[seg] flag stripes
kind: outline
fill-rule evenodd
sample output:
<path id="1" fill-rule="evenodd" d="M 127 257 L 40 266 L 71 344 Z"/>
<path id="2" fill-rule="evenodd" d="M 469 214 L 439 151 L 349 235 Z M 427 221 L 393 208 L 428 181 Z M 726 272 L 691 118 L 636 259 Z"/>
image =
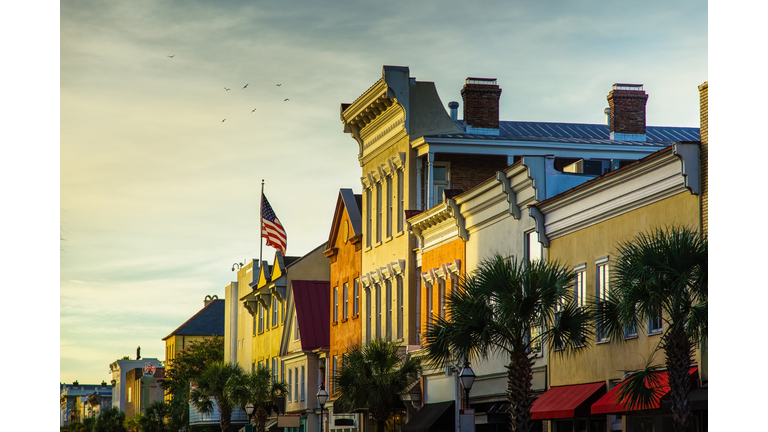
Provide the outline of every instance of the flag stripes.
<path id="1" fill-rule="evenodd" d="M 287 247 L 287 235 L 282 225 L 279 221 L 264 194 L 262 192 L 262 237 L 267 240 L 266 244 L 279 250 L 285 255 Z"/>

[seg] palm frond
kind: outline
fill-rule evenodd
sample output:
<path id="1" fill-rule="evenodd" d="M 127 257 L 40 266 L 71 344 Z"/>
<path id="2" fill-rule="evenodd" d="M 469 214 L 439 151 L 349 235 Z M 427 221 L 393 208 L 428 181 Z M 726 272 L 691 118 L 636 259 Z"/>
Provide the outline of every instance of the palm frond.
<path id="1" fill-rule="evenodd" d="M 628 373 L 621 385 L 618 391 L 618 398 L 620 402 L 630 409 L 635 410 L 658 408 L 661 399 L 666 393 L 664 376 L 665 372 L 661 370 L 661 366 L 647 364 L 644 368 L 640 370 Z"/>

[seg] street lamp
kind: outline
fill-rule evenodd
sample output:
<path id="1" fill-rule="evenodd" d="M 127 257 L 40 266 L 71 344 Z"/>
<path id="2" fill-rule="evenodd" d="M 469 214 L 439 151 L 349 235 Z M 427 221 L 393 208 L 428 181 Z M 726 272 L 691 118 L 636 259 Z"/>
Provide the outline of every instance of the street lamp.
<path id="1" fill-rule="evenodd" d="M 465 367 L 460 371 L 459 378 L 466 394 L 466 407 L 469 408 L 469 393 L 471 389 L 476 376 L 475 374 L 469 365 L 468 362 Z"/>
<path id="2" fill-rule="evenodd" d="M 322 383 L 318 392 L 316 395 L 317 400 L 320 407 L 320 432 L 323 432 L 323 414 L 324 406 L 328 399 L 328 393 L 325 388 L 323 383 Z"/>
<path id="3" fill-rule="evenodd" d="M 255 410 L 255 405 L 254 407 L 253 403 L 249 402 L 245 407 L 246 415 L 247 413 L 248 423 L 248 427 L 245 429 L 250 429 L 252 432 L 252 416 Z"/>

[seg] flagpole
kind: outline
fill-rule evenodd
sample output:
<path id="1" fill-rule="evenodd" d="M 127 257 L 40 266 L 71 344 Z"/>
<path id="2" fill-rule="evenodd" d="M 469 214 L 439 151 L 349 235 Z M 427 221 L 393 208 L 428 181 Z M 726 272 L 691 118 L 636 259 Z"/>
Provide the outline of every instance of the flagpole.
<path id="1" fill-rule="evenodd" d="M 264 179 L 262 179 L 261 189 L 260 206 L 260 225 L 259 234 L 260 242 L 259 263 L 259 267 L 260 267 L 262 263 L 262 257 L 263 235 L 263 201 L 264 193 L 263 195 L 264 185 Z M 260 272 L 261 269 L 259 268 Z"/>

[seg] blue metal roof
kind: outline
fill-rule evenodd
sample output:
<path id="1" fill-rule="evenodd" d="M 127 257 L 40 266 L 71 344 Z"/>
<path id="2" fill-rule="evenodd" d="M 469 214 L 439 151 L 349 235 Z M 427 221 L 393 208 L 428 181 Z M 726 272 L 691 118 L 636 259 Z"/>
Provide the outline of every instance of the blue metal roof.
<path id="1" fill-rule="evenodd" d="M 499 135 L 465 134 L 447 134 L 427 135 L 427 137 L 494 140 L 531 141 L 595 144 L 610 144 L 625 143 L 635 145 L 666 146 L 673 142 L 686 141 L 700 141 L 700 133 L 699 128 L 691 127 L 668 127 L 646 126 L 646 133 L 647 141 L 643 142 L 610 140 L 609 126 L 604 124 L 593 124 L 511 121 L 499 121 Z M 460 127 L 464 128 L 463 119 L 456 122 Z"/>

